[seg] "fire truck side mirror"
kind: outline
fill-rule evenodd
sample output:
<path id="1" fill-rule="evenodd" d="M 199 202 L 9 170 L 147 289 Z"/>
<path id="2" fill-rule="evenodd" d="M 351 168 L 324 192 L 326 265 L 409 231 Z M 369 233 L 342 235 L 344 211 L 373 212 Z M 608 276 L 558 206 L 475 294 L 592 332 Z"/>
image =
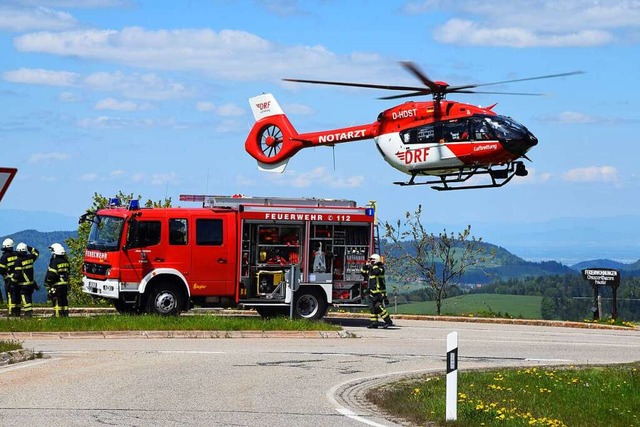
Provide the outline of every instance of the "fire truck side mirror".
<path id="1" fill-rule="evenodd" d="M 81 215 L 79 219 L 78 224 L 81 224 L 85 222 L 89 222 L 91 223 L 96 222 L 96 213 L 91 211 L 87 211 L 87 212 Z"/>

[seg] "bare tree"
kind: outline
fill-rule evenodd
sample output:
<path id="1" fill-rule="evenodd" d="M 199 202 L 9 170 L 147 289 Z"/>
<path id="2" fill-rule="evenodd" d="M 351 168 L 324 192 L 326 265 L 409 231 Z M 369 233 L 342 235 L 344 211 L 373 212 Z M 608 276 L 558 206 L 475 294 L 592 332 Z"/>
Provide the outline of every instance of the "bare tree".
<path id="1" fill-rule="evenodd" d="M 486 249 L 481 243 L 483 239 L 472 236 L 470 225 L 456 235 L 445 230 L 437 235 L 427 232 L 421 220 L 422 208 L 420 204 L 414 213 L 407 212 L 404 222 L 398 220 L 396 224 L 384 223 L 385 236 L 390 242 L 386 250 L 386 261 L 388 269 L 397 277 L 407 281 L 423 281 L 431 290 L 436 303 L 437 315 L 441 314 L 442 301 L 458 286 L 463 275 L 468 268 L 478 265 L 486 261 Z"/>

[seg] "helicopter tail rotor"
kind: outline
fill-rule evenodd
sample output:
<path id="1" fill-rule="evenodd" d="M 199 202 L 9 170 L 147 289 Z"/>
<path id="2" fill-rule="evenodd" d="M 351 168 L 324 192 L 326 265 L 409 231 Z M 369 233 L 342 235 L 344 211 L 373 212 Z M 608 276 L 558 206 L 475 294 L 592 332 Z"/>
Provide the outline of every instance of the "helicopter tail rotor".
<path id="1" fill-rule="evenodd" d="M 298 133 L 288 119 L 272 94 L 265 94 L 250 98 L 249 102 L 256 122 L 252 128 L 245 142 L 245 149 L 258 163 L 258 168 L 263 171 L 276 172 L 284 172 L 289 159 L 304 146 L 303 141 L 296 139 Z"/>

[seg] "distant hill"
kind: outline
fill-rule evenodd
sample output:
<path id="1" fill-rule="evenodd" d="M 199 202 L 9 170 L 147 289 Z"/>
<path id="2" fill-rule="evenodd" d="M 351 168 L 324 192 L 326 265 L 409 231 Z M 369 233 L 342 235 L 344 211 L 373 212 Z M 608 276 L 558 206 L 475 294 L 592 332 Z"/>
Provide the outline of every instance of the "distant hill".
<path id="1" fill-rule="evenodd" d="M 47 232 L 52 231 L 69 230 L 73 230 L 77 229 L 78 223 L 78 217 L 72 217 L 52 212 L 38 211 L 27 211 L 7 209 L 2 209 L 0 212 L 0 235 L 7 235 L 20 230 L 26 230 L 33 229 Z"/>
<path id="2" fill-rule="evenodd" d="M 573 265 L 570 268 L 580 273 L 584 268 L 609 268 L 617 270 L 624 274 L 625 276 L 640 277 L 640 260 L 630 264 L 623 263 L 607 259 L 600 259 L 596 260 L 584 261 Z"/>
<path id="3" fill-rule="evenodd" d="M 44 279 L 50 258 L 51 254 L 48 248 L 53 243 L 60 243 L 68 250 L 64 241 L 70 237 L 77 237 L 77 231 L 67 231 L 41 232 L 34 230 L 25 230 L 16 233 L 0 236 L 0 241 L 8 237 L 14 240 L 15 245 L 21 242 L 23 242 L 39 250 L 40 255 L 35 264 L 35 278 L 37 283 L 41 286 L 40 290 L 34 293 L 34 302 L 42 302 L 46 301 L 46 292 L 44 288 Z"/>

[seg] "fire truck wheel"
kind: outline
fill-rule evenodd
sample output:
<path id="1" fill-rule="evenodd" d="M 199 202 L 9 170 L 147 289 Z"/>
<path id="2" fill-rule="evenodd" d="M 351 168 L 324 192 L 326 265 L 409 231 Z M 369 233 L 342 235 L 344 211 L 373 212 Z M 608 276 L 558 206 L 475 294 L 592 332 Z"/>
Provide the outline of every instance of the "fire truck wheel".
<path id="1" fill-rule="evenodd" d="M 324 298 L 315 290 L 304 290 L 301 288 L 296 296 L 294 311 L 295 317 L 316 320 L 320 319 L 325 315 L 327 308 L 327 304 Z"/>
<path id="2" fill-rule="evenodd" d="M 169 284 L 164 284 L 156 287 L 151 292 L 147 300 L 147 313 L 156 314 L 165 316 L 170 315 L 175 315 L 179 314 L 182 303 L 182 295 L 176 286 Z"/>

